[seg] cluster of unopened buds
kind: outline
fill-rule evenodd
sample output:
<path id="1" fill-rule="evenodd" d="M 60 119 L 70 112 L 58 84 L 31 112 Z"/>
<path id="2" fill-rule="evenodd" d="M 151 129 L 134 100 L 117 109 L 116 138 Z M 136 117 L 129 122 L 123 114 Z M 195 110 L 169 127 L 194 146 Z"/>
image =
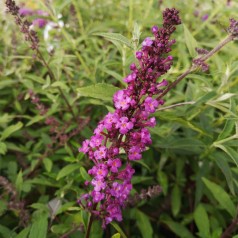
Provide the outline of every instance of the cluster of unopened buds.
<path id="1" fill-rule="evenodd" d="M 176 30 L 175 26 L 181 23 L 177 10 L 173 9 L 166 9 L 163 13 L 163 27 L 160 28 L 156 26 L 152 27 L 153 38 L 147 38 L 143 41 L 141 50 L 136 52 L 136 57 L 138 60 L 138 64 L 133 63 L 130 67 L 131 73 L 123 80 L 128 84 L 127 88 L 116 92 L 113 99 L 115 110 L 113 113 L 110 112 L 100 121 L 91 138 L 84 141 L 79 151 L 85 153 L 94 164 L 94 165 L 87 173 L 92 176 L 92 180 L 84 182 L 90 191 L 86 194 L 82 195 L 79 201 L 80 205 L 87 210 L 94 216 L 102 219 L 104 227 L 113 220 L 122 221 L 122 215 L 121 210 L 126 204 L 129 194 L 132 189 L 131 179 L 135 171 L 132 167 L 131 162 L 142 158 L 142 154 L 152 142 L 148 128 L 156 126 L 156 119 L 150 115 L 155 112 L 158 107 L 164 103 L 163 99 L 157 100 L 155 95 L 159 96 L 169 83 L 164 79 L 157 83 L 157 79 L 163 75 L 171 68 L 173 57 L 165 55 L 171 51 L 171 47 L 175 42 L 175 40 L 170 40 L 170 36 Z"/>

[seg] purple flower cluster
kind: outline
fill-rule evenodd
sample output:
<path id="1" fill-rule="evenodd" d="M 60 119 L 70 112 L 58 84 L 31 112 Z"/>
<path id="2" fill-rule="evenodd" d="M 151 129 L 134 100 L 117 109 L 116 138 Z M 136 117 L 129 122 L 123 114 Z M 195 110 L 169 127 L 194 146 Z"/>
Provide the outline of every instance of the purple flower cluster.
<path id="1" fill-rule="evenodd" d="M 230 24 L 228 28 L 228 31 L 232 36 L 237 37 L 238 37 L 238 21 L 232 18 L 230 20 Z"/>
<path id="2" fill-rule="evenodd" d="M 29 8 L 25 8 L 23 7 L 19 9 L 19 13 L 21 17 L 32 16 L 40 16 L 40 18 L 37 18 L 33 19 L 32 24 L 34 26 L 41 28 L 42 28 L 49 22 L 44 18 L 41 17 L 46 17 L 50 15 L 46 12 L 42 10 L 33 10 Z"/>
<path id="3" fill-rule="evenodd" d="M 177 10 L 173 9 L 166 9 L 163 13 L 163 27 L 160 28 L 156 26 L 152 27 L 153 38 L 148 37 L 143 41 L 141 50 L 136 52 L 136 57 L 138 60 L 138 66 L 134 62 L 130 67 L 131 73 L 123 80 L 128 84 L 127 88 L 116 92 L 113 99 L 115 110 L 113 113 L 108 113 L 99 123 L 97 127 L 94 131 L 94 135 L 88 140 L 84 141 L 79 151 L 85 153 L 95 165 L 87 173 L 92 176 L 92 180 L 85 182 L 86 186 L 93 189 L 89 193 L 85 194 L 79 199 L 79 203 L 93 214 L 103 220 L 103 227 L 114 220 L 118 221 L 122 220 L 121 210 L 125 205 L 132 187 L 131 180 L 135 171 L 131 165 L 131 161 L 142 159 L 142 152 L 152 143 L 148 127 L 153 127 L 157 124 L 155 118 L 149 116 L 155 112 L 159 105 L 164 104 L 163 100 L 158 100 L 152 97 L 163 92 L 163 88 L 169 83 L 164 79 L 158 83 L 157 79 L 167 72 L 171 68 L 173 56 L 165 56 L 165 54 L 171 51 L 171 47 L 175 42 L 175 40 L 170 40 L 170 35 L 176 30 L 175 26 L 181 23 Z"/>

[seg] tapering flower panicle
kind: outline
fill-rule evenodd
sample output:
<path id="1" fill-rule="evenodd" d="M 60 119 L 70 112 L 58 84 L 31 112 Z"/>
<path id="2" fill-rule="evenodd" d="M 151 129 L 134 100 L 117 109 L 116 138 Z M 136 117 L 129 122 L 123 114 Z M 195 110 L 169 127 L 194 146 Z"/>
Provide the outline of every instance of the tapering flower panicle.
<path id="1" fill-rule="evenodd" d="M 33 50 L 37 50 L 39 47 L 39 40 L 36 32 L 30 28 L 31 24 L 28 20 L 24 19 L 24 16 L 20 10 L 21 9 L 17 6 L 15 1 L 13 0 L 6 0 L 5 3 L 7 8 L 7 12 L 14 16 L 16 24 L 19 25 L 21 31 L 25 36 L 25 40 L 30 42 L 31 43 L 31 47 Z M 36 23 L 39 25 L 40 25 L 40 23 Z M 41 24 L 42 26 L 42 21 Z"/>
<path id="2" fill-rule="evenodd" d="M 83 207 L 91 212 L 95 216 L 102 219 L 104 227 L 113 220 L 120 221 L 122 220 L 121 210 L 125 205 L 132 187 L 131 180 L 135 171 L 131 166 L 132 161 L 141 159 L 143 151 L 152 143 L 148 127 L 154 127 L 156 123 L 155 117 L 149 117 L 165 101 L 159 100 L 152 96 L 161 94 L 168 83 L 164 78 L 157 83 L 157 79 L 163 75 L 171 68 L 173 57 L 165 55 L 171 51 L 171 47 L 175 42 L 175 40 L 170 40 L 170 36 L 175 30 L 177 25 L 181 23 L 177 9 L 166 9 L 163 13 L 163 27 L 153 26 L 152 31 L 154 37 L 148 37 L 143 41 L 141 50 L 136 52 L 135 56 L 138 60 L 138 64 L 133 63 L 130 67 L 131 72 L 124 80 L 127 84 L 126 88 L 115 93 L 113 99 L 115 110 L 113 113 L 108 113 L 99 123 L 97 127 L 94 131 L 94 135 L 88 140 L 84 141 L 79 151 L 87 154 L 89 158 L 95 165 L 87 172 L 93 177 L 91 181 L 86 181 L 85 185 L 92 190 L 80 197 L 79 202 Z"/>

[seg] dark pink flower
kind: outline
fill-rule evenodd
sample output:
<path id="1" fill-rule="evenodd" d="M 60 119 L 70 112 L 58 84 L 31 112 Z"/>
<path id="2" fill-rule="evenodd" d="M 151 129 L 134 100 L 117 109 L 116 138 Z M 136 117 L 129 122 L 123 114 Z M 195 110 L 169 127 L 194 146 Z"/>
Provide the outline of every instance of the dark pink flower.
<path id="1" fill-rule="evenodd" d="M 116 128 L 118 128 L 121 134 L 125 134 L 130 130 L 132 129 L 134 125 L 133 124 L 131 121 L 129 121 L 127 117 L 121 117 L 119 122 L 116 124 Z"/>
<path id="2" fill-rule="evenodd" d="M 110 167 L 110 171 L 116 173 L 118 172 L 118 168 L 122 167 L 121 166 L 121 160 L 119 158 L 112 160 L 113 159 L 109 159 L 107 163 Z"/>
<path id="3" fill-rule="evenodd" d="M 131 98 L 127 96 L 126 95 L 124 91 L 125 90 L 119 90 L 119 91 L 115 93 L 114 98 L 115 107 L 118 109 L 122 109 L 124 111 L 129 108 L 131 100 Z"/>
<path id="4" fill-rule="evenodd" d="M 148 37 L 142 42 L 142 46 L 147 46 L 148 47 L 152 46 L 153 42 L 154 41 L 150 39 L 152 38 Z"/>
<path id="5" fill-rule="evenodd" d="M 91 184 L 94 186 L 94 191 L 98 192 L 106 187 L 106 183 L 102 180 L 92 180 Z"/>
<path id="6" fill-rule="evenodd" d="M 89 150 L 89 140 L 85 140 L 85 142 L 84 140 L 82 146 L 79 150 L 79 152 L 87 153 Z"/>
<path id="7" fill-rule="evenodd" d="M 99 149 L 94 152 L 94 157 L 99 160 L 104 159 L 102 158 L 106 158 L 106 154 L 107 148 L 105 146 L 101 146 Z"/>
<path id="8" fill-rule="evenodd" d="M 32 9 L 26 8 L 20 8 L 19 10 L 19 14 L 22 16 L 30 16 L 34 14 L 34 11 Z"/>
<path id="9" fill-rule="evenodd" d="M 133 146 L 129 151 L 128 158 L 131 160 L 140 160 L 142 156 L 141 153 L 141 148 L 138 146 Z"/>
<path id="10" fill-rule="evenodd" d="M 33 20 L 32 23 L 33 25 L 39 27 L 39 28 L 43 28 L 47 23 L 47 20 L 42 18 L 37 18 Z"/>
<path id="11" fill-rule="evenodd" d="M 157 100 L 152 98 L 153 97 L 147 97 L 144 102 L 145 110 L 145 111 L 150 113 L 154 113 L 157 108 L 159 104 Z"/>

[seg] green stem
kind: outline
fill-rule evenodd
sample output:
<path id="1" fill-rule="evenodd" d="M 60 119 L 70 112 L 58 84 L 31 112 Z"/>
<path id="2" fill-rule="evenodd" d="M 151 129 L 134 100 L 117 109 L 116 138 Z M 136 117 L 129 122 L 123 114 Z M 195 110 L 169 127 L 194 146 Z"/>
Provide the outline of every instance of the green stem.
<path id="1" fill-rule="evenodd" d="M 87 229 L 87 230 L 85 238 L 89 238 L 92 225 L 93 221 L 93 215 L 91 214 Z"/>
<path id="2" fill-rule="evenodd" d="M 41 60 L 43 64 L 47 69 L 51 79 L 54 81 L 57 81 L 53 72 L 46 61 L 45 60 L 42 54 L 39 50 L 40 49 L 36 49 L 36 51 L 40 60 Z M 72 115 L 75 120 L 76 122 L 77 120 L 77 118 L 68 100 L 64 94 L 61 88 L 59 87 L 57 87 L 57 88 L 64 100 L 68 108 Z"/>
<path id="3" fill-rule="evenodd" d="M 194 65 L 193 64 L 190 68 L 181 75 L 165 89 L 157 98 L 158 101 L 160 99 L 165 95 L 173 88 L 183 79 L 189 74 L 200 68 L 200 66 Z M 222 48 L 231 41 L 234 40 L 234 36 L 232 35 L 228 35 L 228 37 L 227 37 L 213 49 L 205 55 L 204 56 L 199 59 L 204 62 L 210 58 Z"/>

